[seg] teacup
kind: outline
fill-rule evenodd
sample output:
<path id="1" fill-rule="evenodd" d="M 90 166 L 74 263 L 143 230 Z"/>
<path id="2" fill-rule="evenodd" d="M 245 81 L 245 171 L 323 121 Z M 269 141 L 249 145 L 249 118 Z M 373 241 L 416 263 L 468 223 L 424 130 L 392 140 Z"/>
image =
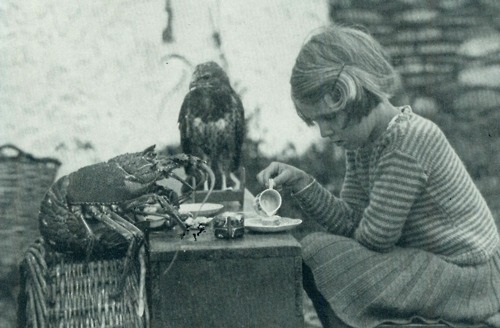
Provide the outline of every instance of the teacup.
<path id="1" fill-rule="evenodd" d="M 276 214 L 282 203 L 282 198 L 279 192 L 273 189 L 274 185 L 274 180 L 270 178 L 269 183 L 269 187 L 258 194 L 254 199 L 253 205 L 255 212 L 261 216 L 270 217 Z"/>

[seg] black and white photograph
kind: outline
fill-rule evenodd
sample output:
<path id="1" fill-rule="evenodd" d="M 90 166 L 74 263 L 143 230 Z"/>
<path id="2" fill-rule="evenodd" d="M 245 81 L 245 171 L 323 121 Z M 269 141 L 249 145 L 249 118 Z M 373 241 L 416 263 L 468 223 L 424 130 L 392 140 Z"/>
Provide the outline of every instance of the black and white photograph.
<path id="1" fill-rule="evenodd" d="M 99 327 L 208 328 L 500 328 L 500 0 L 111 0 L 105 1 L 4 0 L 0 4 L 0 328 Z"/>

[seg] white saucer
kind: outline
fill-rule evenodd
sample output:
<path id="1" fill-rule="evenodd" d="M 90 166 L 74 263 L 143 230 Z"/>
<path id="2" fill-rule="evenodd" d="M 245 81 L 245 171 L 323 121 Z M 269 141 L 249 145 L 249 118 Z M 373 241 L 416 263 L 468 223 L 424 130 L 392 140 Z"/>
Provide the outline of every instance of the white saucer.
<path id="1" fill-rule="evenodd" d="M 281 217 L 280 220 L 279 225 L 263 225 L 261 219 L 258 217 L 252 217 L 250 218 L 245 218 L 245 227 L 251 230 L 261 232 L 278 232 L 290 230 L 302 223 L 302 219 L 294 219 L 285 217 Z"/>
<path id="2" fill-rule="evenodd" d="M 187 213 L 191 213 L 194 215 L 209 216 L 207 215 L 215 214 L 221 210 L 224 206 L 221 204 L 210 203 L 206 203 L 202 205 L 202 203 L 191 203 L 187 204 L 181 204 L 180 207 L 179 212 L 184 214 Z"/>

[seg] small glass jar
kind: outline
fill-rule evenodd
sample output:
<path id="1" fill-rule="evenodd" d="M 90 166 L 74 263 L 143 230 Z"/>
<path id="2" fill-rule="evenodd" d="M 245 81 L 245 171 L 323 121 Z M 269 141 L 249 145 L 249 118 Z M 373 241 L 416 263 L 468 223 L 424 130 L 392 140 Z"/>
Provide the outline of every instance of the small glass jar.
<path id="1" fill-rule="evenodd" d="M 244 215 L 240 213 L 229 212 L 225 212 L 215 216 L 213 220 L 213 224 L 214 234 L 216 238 L 223 239 L 233 239 L 242 237 L 244 234 Z"/>

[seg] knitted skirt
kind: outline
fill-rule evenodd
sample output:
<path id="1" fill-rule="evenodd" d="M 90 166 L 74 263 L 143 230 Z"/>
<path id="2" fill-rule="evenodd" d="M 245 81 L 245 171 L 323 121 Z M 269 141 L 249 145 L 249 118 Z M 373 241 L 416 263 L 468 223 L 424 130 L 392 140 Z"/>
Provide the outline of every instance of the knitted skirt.
<path id="1" fill-rule="evenodd" d="M 348 325 L 358 328 L 372 328 L 384 322 L 408 323 L 416 318 L 431 322 L 441 321 L 451 323 L 476 323 L 485 322 L 495 327 L 500 327 L 500 247 L 489 262 L 474 266 L 460 266 L 447 262 L 435 255 L 421 250 L 408 248 L 397 248 L 387 253 L 380 253 L 369 250 L 352 239 L 321 232 L 308 235 L 301 242 L 303 249 L 303 260 L 312 271 L 317 288 L 326 299 L 337 316 Z"/>

